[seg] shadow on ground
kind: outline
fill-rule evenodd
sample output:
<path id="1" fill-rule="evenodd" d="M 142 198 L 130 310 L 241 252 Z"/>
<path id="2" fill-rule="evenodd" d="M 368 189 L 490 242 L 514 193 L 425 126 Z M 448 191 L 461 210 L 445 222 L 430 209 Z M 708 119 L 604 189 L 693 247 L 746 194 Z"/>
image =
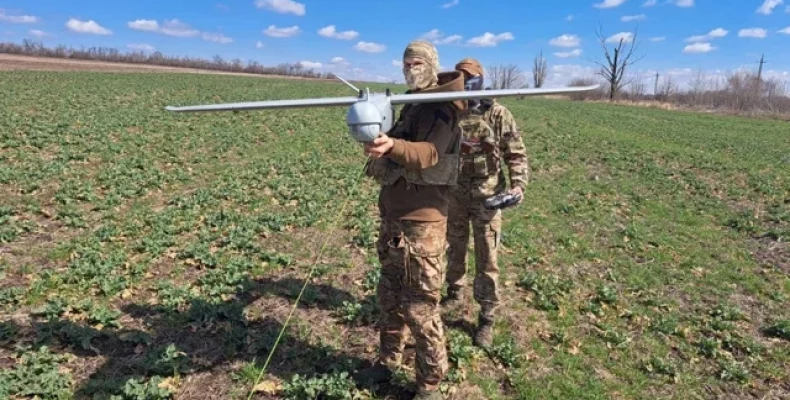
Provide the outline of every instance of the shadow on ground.
<path id="1" fill-rule="evenodd" d="M 206 373 L 232 375 L 230 371 L 240 362 L 255 362 L 258 368 L 262 367 L 282 327 L 282 322 L 301 289 L 302 281 L 288 278 L 280 280 L 265 279 L 245 281 L 233 300 L 210 302 L 194 298 L 188 305 L 180 308 L 130 303 L 120 309 L 142 325 L 137 329 L 104 327 L 100 329 L 59 317 L 33 319 L 29 327 L 17 326 L 10 328 L 17 332 L 11 340 L 7 340 L 1 346 L 11 351 L 17 344 L 46 345 L 58 352 L 69 352 L 78 356 L 85 362 L 85 368 L 91 371 L 75 390 L 75 398 L 107 399 L 114 394 L 120 394 L 129 379 L 144 380 L 151 377 Z M 307 342 L 293 325 L 288 326 L 266 371 L 286 382 L 295 374 L 311 376 L 340 371 L 352 372 L 370 365 L 372 360 L 359 358 L 360 349 L 339 348 Z M 322 284 L 309 284 L 299 308 L 334 309 L 345 301 L 355 302 L 360 301 L 346 291 Z M 288 299 L 288 309 L 274 317 L 272 310 L 257 309 L 261 318 L 245 318 L 245 308 L 260 298 L 273 295 Z M 241 386 L 248 391 L 251 385 L 224 378 L 185 397 L 206 398 L 221 398 L 230 385 Z M 390 399 L 403 398 L 409 393 L 406 389 L 392 384 L 375 391 L 379 395 Z M 254 380 L 260 370 L 255 368 Z"/>

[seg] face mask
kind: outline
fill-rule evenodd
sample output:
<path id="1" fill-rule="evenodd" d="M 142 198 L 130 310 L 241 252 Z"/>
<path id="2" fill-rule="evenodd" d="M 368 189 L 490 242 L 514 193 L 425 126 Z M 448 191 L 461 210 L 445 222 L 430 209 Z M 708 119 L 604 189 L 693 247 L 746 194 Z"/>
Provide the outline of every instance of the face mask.
<path id="1" fill-rule="evenodd" d="M 482 75 L 479 75 L 466 79 L 464 85 L 466 91 L 481 90 L 483 86 L 483 79 Z M 467 101 L 470 108 L 477 108 L 480 104 L 480 99 L 470 99 Z"/>
<path id="2" fill-rule="evenodd" d="M 464 84 L 465 86 L 465 90 L 468 91 L 477 90 L 481 90 L 483 85 L 483 77 L 481 76 L 475 76 L 466 80 Z"/>
<path id="3" fill-rule="evenodd" d="M 403 72 L 405 80 L 410 89 L 413 90 L 423 89 L 431 84 L 433 78 L 430 67 L 426 64 L 422 64 L 420 65 L 414 66 L 409 69 L 404 68 Z"/>

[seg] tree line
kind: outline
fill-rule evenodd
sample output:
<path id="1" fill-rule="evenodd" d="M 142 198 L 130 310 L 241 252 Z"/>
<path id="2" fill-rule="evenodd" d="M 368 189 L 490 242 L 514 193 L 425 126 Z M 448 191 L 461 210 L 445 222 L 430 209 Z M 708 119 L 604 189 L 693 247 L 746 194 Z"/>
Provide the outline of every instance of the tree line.
<path id="1" fill-rule="evenodd" d="M 779 115 L 790 118 L 790 101 L 786 82 L 779 79 L 763 77 L 761 67 L 755 71 L 735 71 L 712 77 L 707 76 L 700 70 L 694 75 L 687 89 L 681 90 L 677 81 L 671 74 L 656 73 L 652 76 L 639 76 L 631 72 L 632 66 L 645 56 L 637 51 L 641 45 L 637 38 L 637 30 L 609 46 L 602 29 L 597 29 L 596 35 L 601 46 L 601 57 L 590 61 L 598 67 L 591 76 L 572 79 L 567 86 L 583 86 L 601 84 L 597 90 L 569 95 L 573 100 L 600 100 L 624 102 L 660 102 L 697 110 L 720 111 L 751 115 Z M 493 65 L 485 69 L 493 89 L 530 87 L 529 73 L 521 70 L 518 65 L 510 63 Z M 531 73 L 532 87 L 541 88 L 548 74 L 547 62 L 541 53 L 534 59 Z M 652 84 L 652 94 L 647 94 L 647 87 Z"/>
<path id="2" fill-rule="evenodd" d="M 77 49 L 60 45 L 53 48 L 48 48 L 41 43 L 26 39 L 21 43 L 4 42 L 0 43 L 0 53 L 32 56 L 113 62 L 119 63 L 140 64 L 209 70 L 267 75 L 274 75 L 293 76 L 318 79 L 335 79 L 334 74 L 317 72 L 310 68 L 306 68 L 300 63 L 283 63 L 273 66 L 266 66 L 254 61 L 244 62 L 239 59 L 225 60 L 219 54 L 211 59 L 189 57 L 167 56 L 158 51 L 149 53 L 137 51 L 122 52 L 115 48 L 101 47 L 96 47 Z"/>

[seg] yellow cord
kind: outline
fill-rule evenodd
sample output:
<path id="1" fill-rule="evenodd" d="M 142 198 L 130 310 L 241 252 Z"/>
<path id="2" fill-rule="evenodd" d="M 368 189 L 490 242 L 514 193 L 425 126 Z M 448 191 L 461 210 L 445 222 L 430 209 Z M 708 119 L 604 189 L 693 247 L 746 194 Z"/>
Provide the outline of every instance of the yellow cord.
<path id="1" fill-rule="evenodd" d="M 306 288 L 321 257 L 331 235 L 326 235 L 326 239 L 323 244 L 297 297 L 285 321 L 260 373 L 256 379 L 252 387 L 248 396 L 248 400 L 252 398 L 254 392 L 265 372 L 270 362 L 276 348 Z M 330 227 L 330 232 L 335 228 L 338 221 L 343 217 L 345 209 L 352 196 L 348 196 L 343 204 L 336 220 Z M 359 180 L 364 173 L 367 160 L 359 174 L 355 180 L 352 189 L 356 189 Z M 371 160 L 369 156 L 368 161 Z"/>

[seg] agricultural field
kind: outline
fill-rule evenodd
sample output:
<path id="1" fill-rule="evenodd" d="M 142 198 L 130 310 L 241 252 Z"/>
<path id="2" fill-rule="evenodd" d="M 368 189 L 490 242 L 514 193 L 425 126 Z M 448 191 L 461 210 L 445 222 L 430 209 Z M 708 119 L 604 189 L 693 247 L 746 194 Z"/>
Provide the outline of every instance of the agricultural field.
<path id="1" fill-rule="evenodd" d="M 376 388 L 356 387 L 349 374 L 372 363 L 376 355 L 376 184 L 360 175 L 365 161 L 361 146 L 348 137 L 344 107 L 231 113 L 170 114 L 164 106 L 352 94 L 342 83 L 212 74 L 16 71 L 0 72 L 0 354 L 0 398 L 85 399 L 271 399 L 390 399 L 409 398 L 414 372 L 406 367 L 387 385 Z M 531 180 L 523 205 L 506 211 L 501 252 L 503 304 L 493 347 L 486 351 L 472 346 L 470 332 L 478 306 L 446 312 L 451 370 L 443 387 L 449 399 L 534 399 L 777 399 L 790 397 L 790 132 L 785 122 L 553 99 L 502 99 L 517 118 L 530 154 Z M 407 347 L 409 367 L 414 348 Z"/>

